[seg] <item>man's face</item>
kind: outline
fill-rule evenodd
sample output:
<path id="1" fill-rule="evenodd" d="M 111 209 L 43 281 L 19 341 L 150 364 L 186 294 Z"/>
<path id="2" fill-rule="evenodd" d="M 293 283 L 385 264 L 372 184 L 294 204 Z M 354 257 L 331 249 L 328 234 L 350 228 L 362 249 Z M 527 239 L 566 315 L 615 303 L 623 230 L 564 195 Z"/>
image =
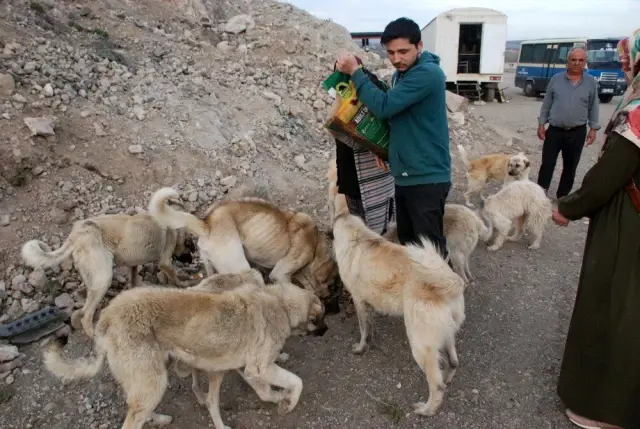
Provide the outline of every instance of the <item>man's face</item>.
<path id="1" fill-rule="evenodd" d="M 418 45 L 411 44 L 409 40 L 405 38 L 398 38 L 390 41 L 386 46 L 388 57 L 395 68 L 400 72 L 405 71 L 415 63 L 417 59 L 419 51 L 422 51 L 423 43 L 419 41 Z"/>
<path id="2" fill-rule="evenodd" d="M 584 69 L 586 62 L 587 56 L 585 50 L 579 49 L 571 52 L 568 57 L 567 62 L 567 69 L 572 73 L 580 73 Z"/>

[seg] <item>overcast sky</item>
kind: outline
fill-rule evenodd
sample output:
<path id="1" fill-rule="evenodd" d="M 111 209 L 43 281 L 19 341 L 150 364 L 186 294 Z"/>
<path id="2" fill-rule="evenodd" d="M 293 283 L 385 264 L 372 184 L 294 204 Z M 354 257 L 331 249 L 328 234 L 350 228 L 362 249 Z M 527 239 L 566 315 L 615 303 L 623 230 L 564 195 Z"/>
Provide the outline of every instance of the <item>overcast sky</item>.
<path id="1" fill-rule="evenodd" d="M 367 31 L 382 31 L 388 22 L 400 16 L 406 16 L 416 21 L 421 28 L 438 14 L 456 7 L 485 7 L 495 9 L 508 15 L 508 39 L 513 40 L 533 38 L 586 36 L 591 37 L 626 36 L 640 26 L 640 0 L 515 0 L 284 0 L 304 9 L 318 17 L 325 19 L 329 18 L 347 28 L 350 32 Z"/>

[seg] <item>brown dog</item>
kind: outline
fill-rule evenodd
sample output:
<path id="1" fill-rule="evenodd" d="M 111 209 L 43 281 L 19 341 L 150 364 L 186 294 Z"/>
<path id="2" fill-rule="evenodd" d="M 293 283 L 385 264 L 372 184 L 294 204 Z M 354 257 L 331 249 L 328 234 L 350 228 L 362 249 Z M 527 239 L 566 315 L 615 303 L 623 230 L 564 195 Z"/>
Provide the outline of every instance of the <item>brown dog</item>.
<path id="1" fill-rule="evenodd" d="M 330 288 L 337 276 L 337 268 L 326 239 L 310 216 L 304 213 L 284 210 L 264 200 L 256 198 L 245 198 L 221 201 L 212 205 L 201 219 L 189 213 L 175 210 L 166 204 L 167 200 L 179 198 L 178 192 L 171 188 L 161 188 L 151 197 L 150 212 L 164 225 L 169 228 L 179 225 L 199 237 L 198 246 L 208 274 L 221 273 L 237 273 L 250 269 L 250 263 L 260 267 L 270 269 L 269 279 L 276 282 L 289 282 L 293 279 L 322 299 L 327 298 L 330 294 Z"/>
<path id="2" fill-rule="evenodd" d="M 465 205 L 473 207 L 468 198 L 474 193 L 479 193 L 483 199 L 482 191 L 487 182 L 492 179 L 503 182 L 503 186 L 507 183 L 518 180 L 528 180 L 530 171 L 530 162 L 523 152 L 515 154 L 489 154 L 473 160 L 469 160 L 466 150 L 462 145 L 457 145 L 461 160 L 467 169 L 468 190 L 464 194 Z"/>

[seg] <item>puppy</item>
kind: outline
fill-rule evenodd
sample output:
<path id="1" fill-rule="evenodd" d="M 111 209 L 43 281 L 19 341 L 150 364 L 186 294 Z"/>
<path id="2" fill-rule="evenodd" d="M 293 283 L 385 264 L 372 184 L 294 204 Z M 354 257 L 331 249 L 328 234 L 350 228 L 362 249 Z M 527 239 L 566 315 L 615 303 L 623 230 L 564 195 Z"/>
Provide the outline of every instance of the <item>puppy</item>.
<path id="1" fill-rule="evenodd" d="M 411 245 L 404 246 L 390 242 L 369 229 L 359 217 L 351 215 L 344 209 L 336 212 L 336 220 L 334 226 L 334 249 L 341 279 L 353 298 L 360 329 L 360 343 L 353 345 L 353 353 L 359 354 L 364 353 L 371 338 L 373 312 L 404 317 L 405 326 L 414 359 L 426 375 L 429 387 L 429 398 L 427 403 L 414 403 L 414 412 L 424 415 L 434 415 L 444 399 L 445 382 L 453 380 L 458 361 L 455 345 L 455 335 L 464 321 L 464 280 L 451 269 L 431 242 L 423 238 L 422 247 Z M 449 373 L 445 377 L 439 366 L 440 352 L 443 348 L 448 352 Z"/>
<path id="2" fill-rule="evenodd" d="M 447 247 L 450 259 L 454 270 L 466 283 L 473 278 L 469 266 L 469 260 L 479 241 L 487 241 L 491 238 L 492 232 L 491 228 L 485 224 L 478 214 L 463 205 L 459 204 L 447 203 L 445 206 L 445 210 L 443 218 L 443 230 L 447 243 Z M 383 236 L 387 240 L 398 243 L 397 232 L 397 225 L 393 224 Z"/>
<path id="3" fill-rule="evenodd" d="M 494 243 L 487 248 L 492 252 L 503 246 L 505 239 L 517 242 L 522 236 L 526 227 L 533 235 L 528 249 L 534 250 L 540 247 L 542 236 L 547 220 L 551 218 L 552 212 L 552 204 L 542 188 L 537 183 L 527 180 L 508 183 L 496 193 L 485 199 L 480 215 L 492 225 L 495 232 Z M 516 230 L 512 236 L 507 237 L 514 220 Z"/>
<path id="4" fill-rule="evenodd" d="M 468 182 L 468 189 L 464 194 L 465 205 L 472 207 L 469 198 L 472 194 L 480 192 L 481 197 L 483 196 L 482 192 L 487 182 L 491 179 L 503 182 L 503 185 L 510 182 L 518 180 L 528 180 L 530 171 L 530 162 L 522 151 L 514 155 L 506 154 L 490 154 L 470 161 L 465 148 L 461 145 L 457 145 L 460 157 L 467 170 L 466 175 Z"/>
<path id="5" fill-rule="evenodd" d="M 68 237 L 59 249 L 51 251 L 47 244 L 38 240 L 30 240 L 22 246 L 21 255 L 25 264 L 33 268 L 45 268 L 57 266 L 71 256 L 75 266 L 87 288 L 87 297 L 83 307 L 72 314 L 71 321 L 75 329 L 83 328 L 88 337 L 93 337 L 93 318 L 100 302 L 111 285 L 113 272 L 113 264 L 131 266 L 131 286 L 138 286 L 138 265 L 159 261 L 159 267 L 167 276 L 171 284 L 183 287 L 172 264 L 172 256 L 181 256 L 190 252 L 185 241 L 187 237 L 184 233 L 179 234 L 175 229 L 166 227 L 157 222 L 153 216 L 145 212 L 133 215 L 119 214 L 102 215 L 75 222 Z"/>
<path id="6" fill-rule="evenodd" d="M 95 377 L 107 360 L 114 377 L 125 393 L 128 410 L 122 429 L 140 429 L 149 418 L 160 424 L 170 424 L 172 417 L 154 413 L 168 385 L 167 356 L 209 374 L 207 406 L 216 429 L 227 429 L 221 419 L 219 407 L 219 390 L 224 374 L 228 371 L 243 368 L 244 377 L 251 380 L 262 400 L 277 403 L 279 413 L 289 413 L 297 405 L 303 386 L 302 380 L 296 375 L 276 365 L 275 361 L 286 341 L 292 334 L 303 333 L 324 334 L 327 329 L 324 323 L 324 309 L 320 300 L 311 292 L 289 283 L 275 285 L 246 287 L 220 293 L 214 293 L 173 288 L 141 287 L 125 291 L 116 296 L 100 314 L 94 339 L 96 357 L 71 360 L 62 356 L 62 343 L 57 340 L 49 343 L 43 352 L 45 368 L 64 382 Z M 283 387 L 283 391 L 273 391 L 272 385 Z"/>
<path id="7" fill-rule="evenodd" d="M 150 211 L 166 228 L 175 228 L 179 225 L 198 237 L 198 246 L 208 274 L 219 273 L 236 273 L 251 268 L 250 262 L 256 266 L 270 269 L 269 279 L 276 282 L 288 282 L 295 279 L 304 287 L 315 292 L 322 299 L 330 296 L 330 286 L 336 280 L 337 268 L 330 251 L 327 241 L 312 218 L 304 213 L 284 210 L 264 200 L 255 198 L 244 198 L 220 201 L 210 206 L 202 219 L 186 212 L 178 211 L 166 204 L 167 200 L 179 198 L 179 194 L 171 188 L 161 188 L 151 197 Z"/>

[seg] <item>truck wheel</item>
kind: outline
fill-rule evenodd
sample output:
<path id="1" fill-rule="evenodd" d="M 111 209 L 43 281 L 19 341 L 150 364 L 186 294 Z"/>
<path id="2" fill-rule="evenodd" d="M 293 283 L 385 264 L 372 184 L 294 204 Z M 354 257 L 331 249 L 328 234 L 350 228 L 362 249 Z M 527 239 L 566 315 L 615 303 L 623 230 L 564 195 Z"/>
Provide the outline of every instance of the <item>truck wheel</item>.
<path id="1" fill-rule="evenodd" d="M 599 95 L 599 98 L 600 102 L 605 104 L 610 102 L 613 98 L 613 96 L 611 95 Z"/>
<path id="2" fill-rule="evenodd" d="M 524 94 L 528 97 L 532 97 L 536 95 L 536 93 L 534 89 L 533 82 L 529 81 L 527 82 L 526 83 L 524 89 Z"/>
<path id="3" fill-rule="evenodd" d="M 495 98 L 495 93 L 496 89 L 492 87 L 485 87 L 484 97 L 484 101 L 487 102 L 493 102 Z"/>

